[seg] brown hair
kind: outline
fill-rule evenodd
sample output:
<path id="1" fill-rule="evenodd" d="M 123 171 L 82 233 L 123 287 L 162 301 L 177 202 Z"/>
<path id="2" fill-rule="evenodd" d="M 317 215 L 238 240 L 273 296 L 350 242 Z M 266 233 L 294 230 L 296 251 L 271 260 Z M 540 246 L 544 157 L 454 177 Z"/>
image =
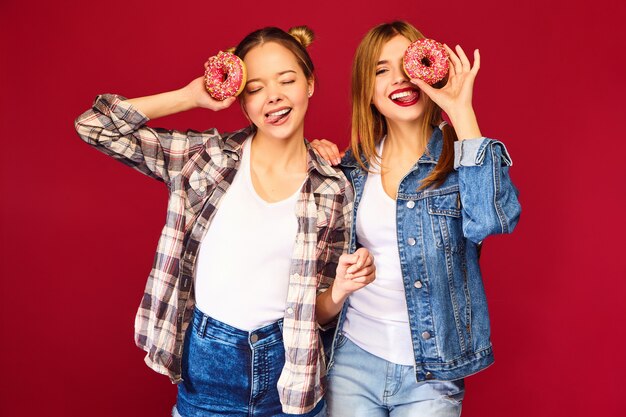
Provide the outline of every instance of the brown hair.
<path id="1" fill-rule="evenodd" d="M 372 103 L 374 93 L 376 65 L 384 45 L 397 35 L 403 36 L 412 42 L 425 36 L 410 24 L 403 21 L 395 21 L 374 27 L 367 33 L 357 48 L 352 69 L 352 122 L 351 147 L 356 160 L 362 168 L 367 169 L 363 161 L 362 156 L 370 164 L 375 162 L 378 158 L 376 146 L 387 133 L 387 126 L 385 118 Z M 443 149 L 438 162 L 434 169 L 422 182 L 419 189 L 423 189 L 432 186 L 437 187 L 442 184 L 453 169 L 454 151 L 454 143 L 457 139 L 454 129 L 447 124 L 443 129 Z M 441 108 L 423 94 L 425 104 L 422 131 L 425 138 L 431 127 L 439 125 L 443 121 Z M 434 85 L 438 87 L 445 85 L 447 78 Z"/>
<path id="2" fill-rule="evenodd" d="M 268 27 L 254 31 L 245 37 L 234 50 L 234 54 L 243 60 L 247 53 L 255 47 L 268 42 L 274 42 L 279 44 L 287 49 L 294 54 L 303 72 L 307 79 L 313 78 L 314 66 L 312 61 L 306 49 L 310 45 L 314 39 L 314 34 L 312 30 L 305 26 L 298 26 L 290 29 L 286 32 L 279 28 L 275 27 Z"/>

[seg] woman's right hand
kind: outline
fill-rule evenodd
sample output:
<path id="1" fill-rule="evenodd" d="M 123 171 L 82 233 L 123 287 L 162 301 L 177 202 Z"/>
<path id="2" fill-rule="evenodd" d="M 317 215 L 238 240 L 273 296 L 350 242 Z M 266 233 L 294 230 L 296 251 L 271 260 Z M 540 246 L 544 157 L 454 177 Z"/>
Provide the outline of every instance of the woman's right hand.
<path id="1" fill-rule="evenodd" d="M 195 107 L 206 108 L 215 111 L 222 110 L 231 106 L 235 102 L 236 98 L 234 97 L 230 97 L 222 101 L 219 101 L 212 98 L 205 88 L 205 84 L 204 77 L 202 76 L 195 79 L 182 89 L 189 99 L 191 101 L 195 104 Z"/>
<path id="2" fill-rule="evenodd" d="M 336 144 L 328 140 L 324 139 L 315 139 L 310 142 L 311 147 L 315 150 L 326 160 L 333 165 L 337 165 L 341 162 L 341 158 L 344 156 L 345 152 L 340 152 Z"/>

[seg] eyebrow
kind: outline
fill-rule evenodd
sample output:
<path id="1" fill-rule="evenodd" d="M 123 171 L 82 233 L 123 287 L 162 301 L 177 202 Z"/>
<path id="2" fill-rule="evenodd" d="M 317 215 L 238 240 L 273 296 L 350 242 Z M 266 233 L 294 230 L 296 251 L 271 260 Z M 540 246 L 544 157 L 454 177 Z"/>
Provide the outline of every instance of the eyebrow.
<path id="1" fill-rule="evenodd" d="M 378 61 L 376 65 L 378 65 L 376 66 L 386 64 L 390 61 L 386 60 L 380 60 L 382 61 Z"/>
<path id="2" fill-rule="evenodd" d="M 287 70 L 280 72 L 276 75 L 281 76 L 288 73 L 296 73 L 296 71 L 292 70 Z M 246 84 L 254 82 L 260 81 L 260 78 L 256 78 L 254 79 L 249 79 L 246 83 Z"/>

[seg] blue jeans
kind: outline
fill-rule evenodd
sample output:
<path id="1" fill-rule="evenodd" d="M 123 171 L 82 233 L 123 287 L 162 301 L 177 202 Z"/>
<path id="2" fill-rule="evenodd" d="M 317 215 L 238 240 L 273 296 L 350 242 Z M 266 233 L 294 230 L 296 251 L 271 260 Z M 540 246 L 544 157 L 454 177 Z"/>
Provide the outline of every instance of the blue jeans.
<path id="1" fill-rule="evenodd" d="M 196 309 L 185 338 L 182 369 L 183 381 L 178 386 L 177 403 L 173 411 L 174 416 L 193 417 L 233 416 L 242 417 L 285 417 L 294 415 L 282 413 L 277 387 L 277 382 L 284 365 L 284 350 L 282 334 L 282 320 L 250 332 L 238 329 L 216 320 Z M 303 417 L 325 416 L 325 401 L 320 401 L 313 411 L 298 416 Z"/>
<path id="2" fill-rule="evenodd" d="M 360 348 L 345 336 L 340 333 L 335 349 L 334 362 L 328 374 L 329 384 L 326 396 L 329 417 L 436 417 L 460 417 L 462 401 L 464 394 L 464 380 L 459 380 L 450 382 L 433 380 L 421 382 L 416 382 L 414 367 L 391 363 Z"/>

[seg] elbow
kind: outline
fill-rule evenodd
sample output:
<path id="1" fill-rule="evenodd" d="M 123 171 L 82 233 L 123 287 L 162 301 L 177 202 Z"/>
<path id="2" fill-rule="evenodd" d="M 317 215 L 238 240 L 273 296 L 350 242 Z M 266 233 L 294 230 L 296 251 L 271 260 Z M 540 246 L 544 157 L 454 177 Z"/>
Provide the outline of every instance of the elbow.
<path id="1" fill-rule="evenodd" d="M 89 143 L 93 143 L 90 137 L 90 133 L 94 127 L 89 125 L 86 121 L 88 120 L 90 116 L 93 112 L 91 110 L 84 113 L 75 119 L 74 123 L 74 127 L 76 132 L 81 139 L 85 142 Z"/>
<path id="2" fill-rule="evenodd" d="M 464 225 L 463 230 L 464 237 L 477 244 L 486 238 L 491 235 L 504 234 L 511 234 L 518 224 L 521 212 L 521 207 L 518 203 L 505 208 L 501 208 L 491 215 L 476 216 L 476 218 L 467 220 Z"/>

